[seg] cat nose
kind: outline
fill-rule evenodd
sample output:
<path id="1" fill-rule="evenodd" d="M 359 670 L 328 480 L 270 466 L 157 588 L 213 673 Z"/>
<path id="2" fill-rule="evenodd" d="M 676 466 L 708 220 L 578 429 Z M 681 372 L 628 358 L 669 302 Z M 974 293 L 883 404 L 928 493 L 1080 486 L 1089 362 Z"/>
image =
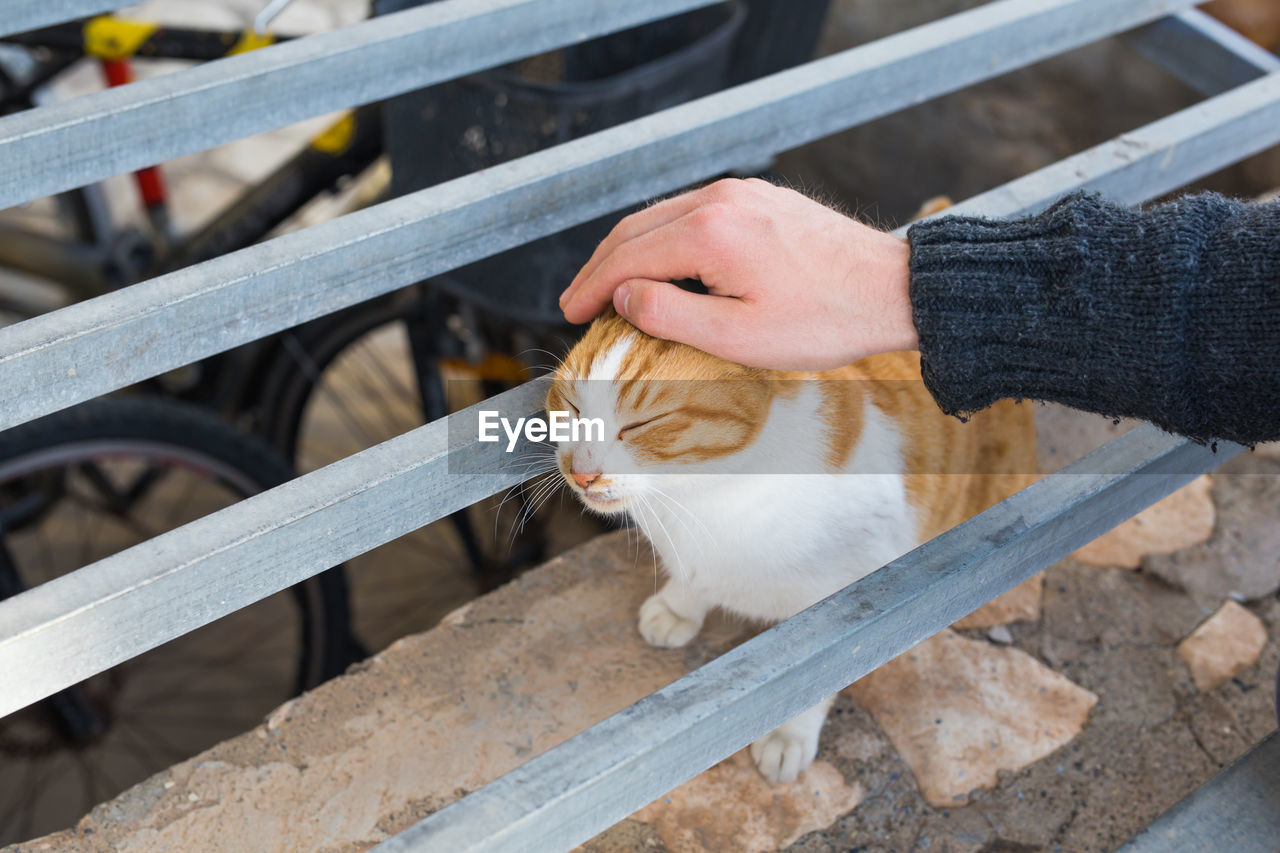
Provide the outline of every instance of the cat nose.
<path id="1" fill-rule="evenodd" d="M 601 476 L 602 471 L 586 472 L 587 473 L 573 471 L 572 476 L 573 480 L 583 489 L 586 489 Z"/>

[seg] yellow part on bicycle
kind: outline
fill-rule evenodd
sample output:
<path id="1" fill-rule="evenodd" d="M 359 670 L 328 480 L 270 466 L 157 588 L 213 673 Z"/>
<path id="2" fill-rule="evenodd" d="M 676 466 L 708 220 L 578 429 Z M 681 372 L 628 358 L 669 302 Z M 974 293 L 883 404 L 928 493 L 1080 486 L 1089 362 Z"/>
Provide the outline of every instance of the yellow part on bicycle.
<path id="1" fill-rule="evenodd" d="M 310 147 L 321 152 L 335 156 L 343 153 L 349 148 L 356 129 L 354 113 L 349 112 L 312 140 Z"/>
<path id="2" fill-rule="evenodd" d="M 275 36 L 265 33 L 261 33 L 250 29 L 244 31 L 239 39 L 230 49 L 227 54 L 228 56 L 251 51 L 275 44 Z"/>
<path id="3" fill-rule="evenodd" d="M 514 383 L 527 381 L 532 373 L 527 366 L 514 357 L 500 353 L 491 352 L 486 354 L 480 362 L 474 363 L 463 359 L 449 358 L 441 359 L 439 366 L 456 374 L 477 379 Z"/>
<path id="4" fill-rule="evenodd" d="M 87 55 L 106 60 L 118 60 L 133 57 L 146 41 L 159 29 L 159 24 L 121 19 L 107 15 L 93 18 L 85 24 L 83 30 L 84 48 Z"/>

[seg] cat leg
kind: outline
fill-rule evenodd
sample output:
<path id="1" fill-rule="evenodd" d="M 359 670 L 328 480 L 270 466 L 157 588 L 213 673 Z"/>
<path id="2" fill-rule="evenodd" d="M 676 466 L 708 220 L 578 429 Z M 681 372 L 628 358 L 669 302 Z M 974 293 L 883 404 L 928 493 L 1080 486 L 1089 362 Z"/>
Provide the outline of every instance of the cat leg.
<path id="1" fill-rule="evenodd" d="M 639 630 L 646 642 L 653 646 L 667 648 L 683 647 L 696 636 L 703 623 L 708 607 L 685 586 L 674 581 L 668 581 L 659 592 L 649 597 L 639 609 Z"/>
<path id="2" fill-rule="evenodd" d="M 763 776 L 771 783 L 786 783 L 794 781 L 800 772 L 811 764 L 817 753 L 819 736 L 829 709 L 835 697 L 832 696 L 775 729 L 752 744 L 750 748 L 752 757 Z"/>

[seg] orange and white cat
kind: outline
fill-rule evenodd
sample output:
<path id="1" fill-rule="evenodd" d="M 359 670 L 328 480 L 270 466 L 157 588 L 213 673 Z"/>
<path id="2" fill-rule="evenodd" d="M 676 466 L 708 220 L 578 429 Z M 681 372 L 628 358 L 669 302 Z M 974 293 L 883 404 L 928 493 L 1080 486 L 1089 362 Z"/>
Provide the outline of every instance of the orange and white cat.
<path id="1" fill-rule="evenodd" d="M 917 353 L 877 355 L 841 369 L 809 374 L 760 370 L 729 363 L 684 345 L 649 337 L 612 312 L 597 320 L 556 370 L 546 408 L 604 420 L 604 440 L 559 443 L 556 457 L 564 479 L 587 507 L 602 514 L 629 514 L 658 554 L 668 581 L 639 608 L 639 630 L 648 643 L 662 647 L 680 647 L 695 637 L 711 607 L 767 623 L 786 619 L 1034 480 L 1034 429 L 1030 407 L 1004 402 L 964 422 L 942 415 L 921 381 Z M 761 737 L 750 749 L 758 768 L 770 782 L 792 781 L 813 760 L 830 699 Z"/>

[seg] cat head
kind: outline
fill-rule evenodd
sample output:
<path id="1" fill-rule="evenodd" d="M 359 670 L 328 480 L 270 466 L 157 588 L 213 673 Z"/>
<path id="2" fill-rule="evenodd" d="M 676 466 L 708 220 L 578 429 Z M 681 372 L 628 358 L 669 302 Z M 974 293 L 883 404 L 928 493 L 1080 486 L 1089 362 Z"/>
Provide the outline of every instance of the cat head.
<path id="1" fill-rule="evenodd" d="M 766 420 L 775 390 L 768 372 L 733 364 L 685 345 L 648 336 L 612 311 L 597 319 L 556 370 L 546 405 L 549 412 L 561 411 L 588 424 L 576 440 L 557 444 L 557 464 L 570 489 L 590 508 L 603 514 L 620 514 L 657 492 L 672 488 L 671 475 L 733 472 L 735 458 L 751 445 Z M 595 420 L 604 428 L 593 430 Z"/>

